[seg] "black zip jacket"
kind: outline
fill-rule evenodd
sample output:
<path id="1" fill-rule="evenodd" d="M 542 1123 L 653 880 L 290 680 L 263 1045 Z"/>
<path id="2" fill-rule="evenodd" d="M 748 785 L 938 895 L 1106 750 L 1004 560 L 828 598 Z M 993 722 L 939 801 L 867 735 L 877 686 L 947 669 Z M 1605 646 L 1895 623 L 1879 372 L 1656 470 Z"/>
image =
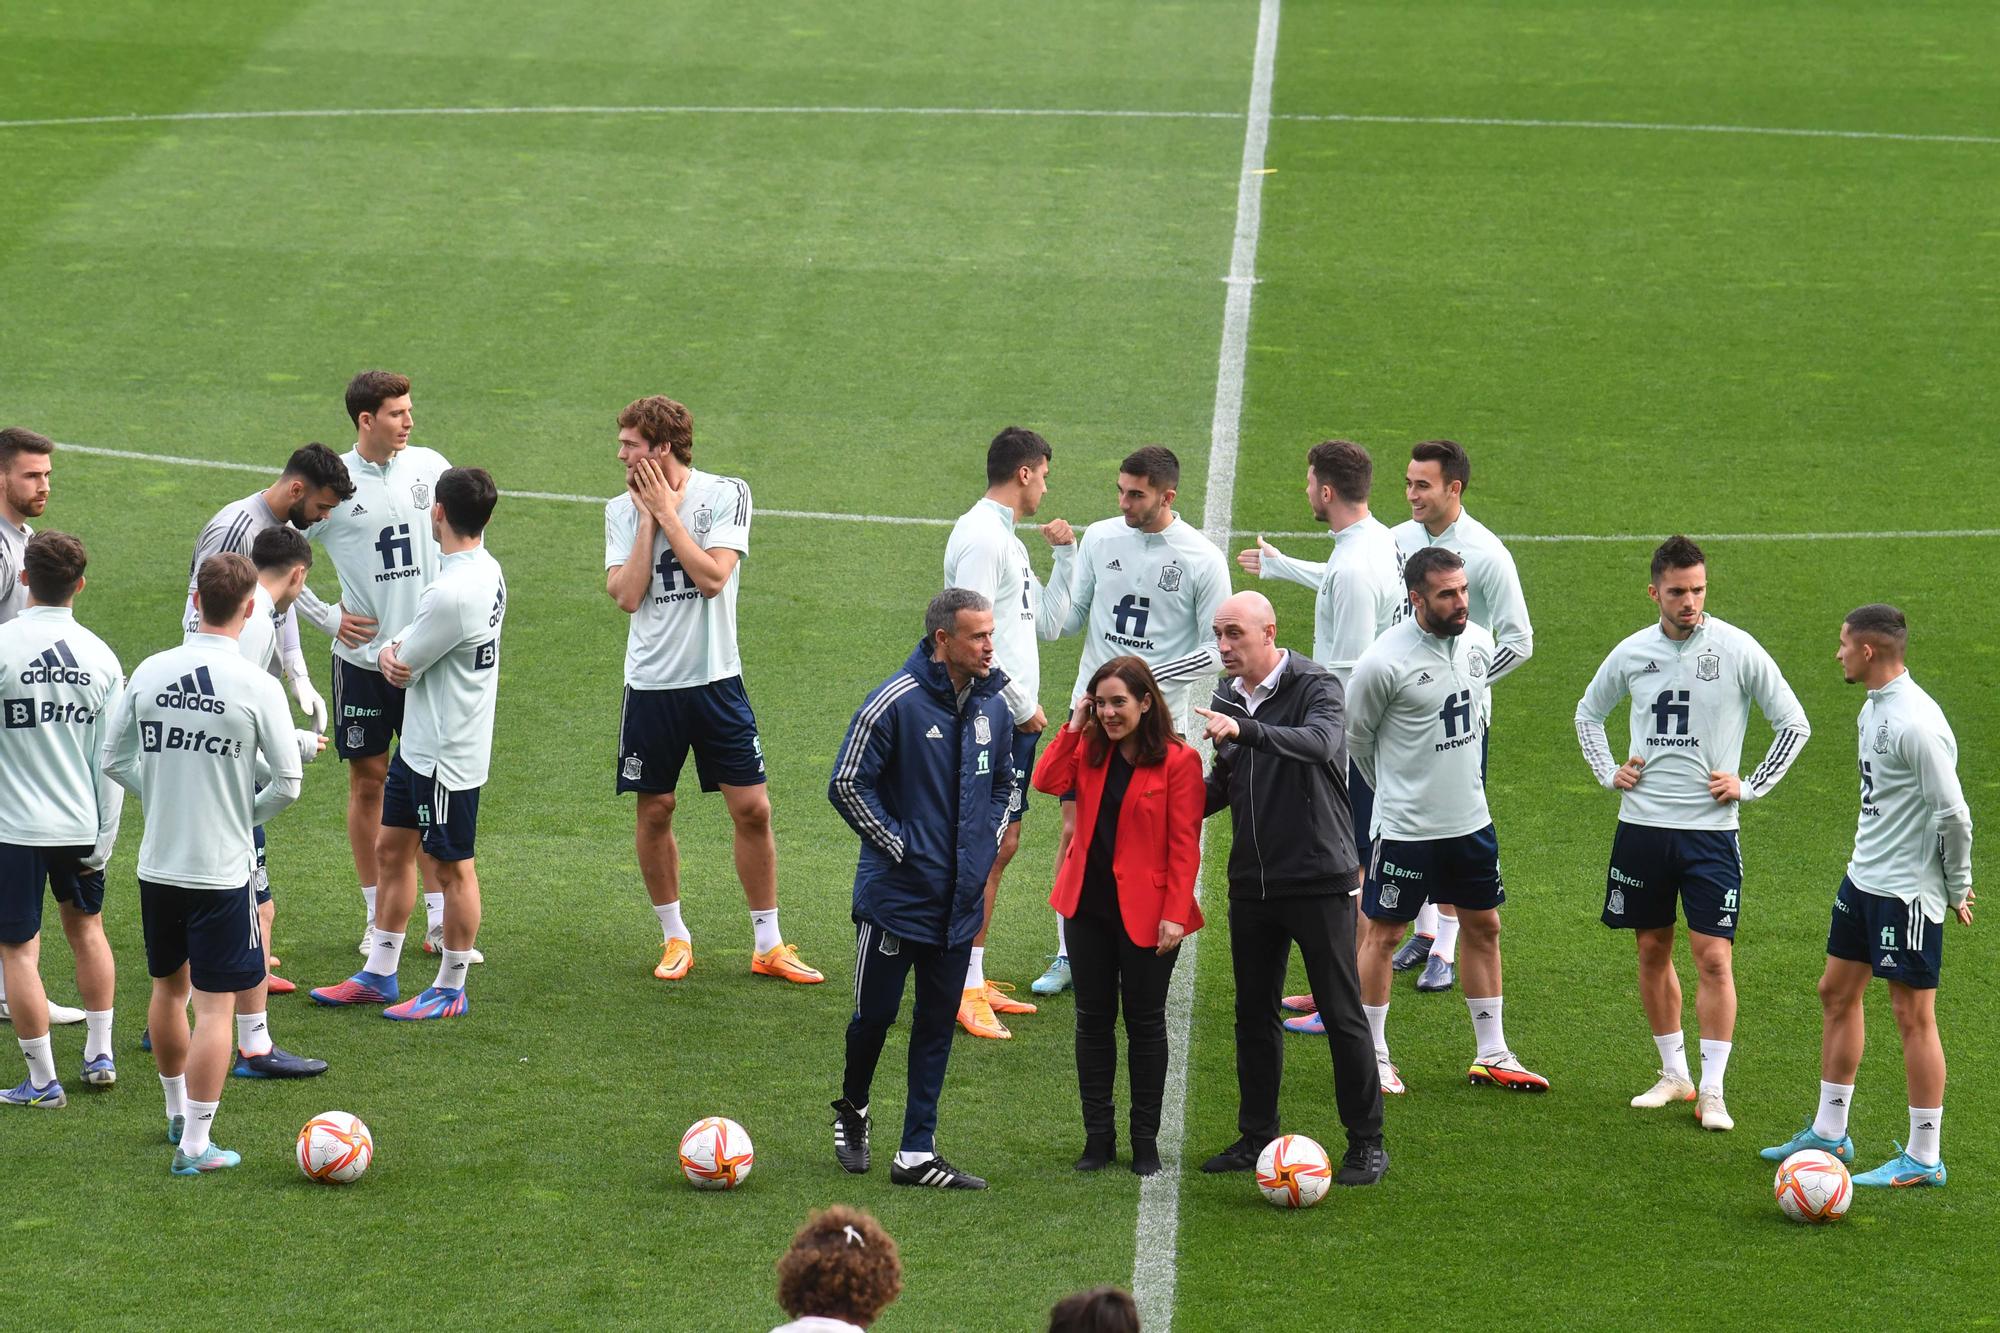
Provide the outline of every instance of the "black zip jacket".
<path id="1" fill-rule="evenodd" d="M 1228 862 L 1229 897 L 1252 900 L 1344 894 L 1358 886 L 1360 867 L 1348 795 L 1348 765 L 1343 687 L 1337 678 L 1309 658 L 1289 652 L 1272 694 L 1249 716 L 1232 682 L 1215 691 L 1209 707 L 1238 721 L 1238 738 L 1218 745 L 1207 783 L 1206 814 L 1230 808 L 1234 838 Z"/>

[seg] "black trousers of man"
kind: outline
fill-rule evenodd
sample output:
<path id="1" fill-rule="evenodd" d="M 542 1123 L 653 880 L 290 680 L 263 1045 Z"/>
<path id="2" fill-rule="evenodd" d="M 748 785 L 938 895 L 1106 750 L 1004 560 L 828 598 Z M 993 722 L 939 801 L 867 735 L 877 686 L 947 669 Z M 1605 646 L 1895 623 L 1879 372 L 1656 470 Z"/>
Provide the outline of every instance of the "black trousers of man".
<path id="1" fill-rule="evenodd" d="M 1361 1004 L 1356 957 L 1355 902 L 1347 893 L 1335 894 L 1262 900 L 1230 899 L 1229 914 L 1232 963 L 1236 989 L 1235 1030 L 1239 1092 L 1239 1132 L 1251 1143 L 1263 1144 L 1280 1135 L 1278 1103 L 1284 1050 L 1281 1003 L 1291 944 L 1298 945 L 1331 1051 L 1337 1107 L 1350 1147 L 1382 1140 L 1382 1095 L 1371 1035 Z"/>
<path id="2" fill-rule="evenodd" d="M 907 1093 L 901 1151 L 932 1152 L 940 1098 L 972 945 L 969 939 L 956 947 L 904 940 L 868 921 L 857 925 L 857 956 L 854 1010 L 847 1028 L 843 1095 L 855 1108 L 869 1106 L 872 1081 L 889 1031 L 898 1016 L 906 983 L 913 971 L 916 979 L 908 1055 Z"/>
<path id="3" fill-rule="evenodd" d="M 1079 913 L 1066 921 L 1066 939 L 1075 993 L 1076 1021 L 1075 1048 L 1084 1126 L 1087 1137 L 1115 1136 L 1114 1088 L 1117 1058 L 1116 1023 L 1122 995 L 1130 1077 L 1130 1138 L 1135 1142 L 1153 1143 L 1158 1136 L 1169 1055 L 1165 1001 L 1179 949 L 1161 957 L 1156 948 L 1141 948 L 1132 942 L 1122 922 Z"/>

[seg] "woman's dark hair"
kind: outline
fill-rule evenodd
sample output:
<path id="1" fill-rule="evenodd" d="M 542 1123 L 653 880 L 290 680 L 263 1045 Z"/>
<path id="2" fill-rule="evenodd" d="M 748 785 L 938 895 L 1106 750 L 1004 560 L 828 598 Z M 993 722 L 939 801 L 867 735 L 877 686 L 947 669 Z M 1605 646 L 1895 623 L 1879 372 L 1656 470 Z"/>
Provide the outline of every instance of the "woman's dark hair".
<path id="1" fill-rule="evenodd" d="M 1150 706 L 1142 711 L 1133 733 L 1137 754 L 1133 761 L 1134 768 L 1160 764 L 1164 761 L 1171 746 L 1179 742 L 1167 703 L 1147 664 L 1136 656 L 1126 655 L 1113 658 L 1102 665 L 1090 679 L 1087 692 L 1094 699 L 1098 684 L 1109 677 L 1115 677 L 1131 691 L 1135 699 L 1150 700 Z M 1108 759 L 1109 741 L 1099 724 L 1089 730 L 1087 761 L 1095 766 L 1104 764 Z"/>
<path id="2" fill-rule="evenodd" d="M 1138 1333 L 1141 1327 L 1134 1297 L 1122 1289 L 1114 1286 L 1104 1286 L 1066 1296 L 1051 1309 L 1049 1333 Z"/>

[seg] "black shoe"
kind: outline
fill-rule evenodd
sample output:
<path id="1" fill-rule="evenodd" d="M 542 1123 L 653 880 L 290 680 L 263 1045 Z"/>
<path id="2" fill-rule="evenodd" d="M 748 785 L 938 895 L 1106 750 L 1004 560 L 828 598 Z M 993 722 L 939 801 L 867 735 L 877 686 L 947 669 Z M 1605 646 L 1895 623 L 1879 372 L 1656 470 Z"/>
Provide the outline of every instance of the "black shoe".
<path id="1" fill-rule="evenodd" d="M 1074 1164 L 1074 1169 L 1080 1172 L 1101 1170 L 1115 1160 L 1115 1134 L 1095 1135 L 1087 1135 L 1086 1145 L 1083 1152 Z"/>
<path id="2" fill-rule="evenodd" d="M 1204 1173 L 1214 1174 L 1253 1170 L 1265 1143 L 1240 1137 L 1235 1143 L 1206 1160 L 1200 1168 Z"/>
<path id="3" fill-rule="evenodd" d="M 906 1167 L 892 1162 L 890 1177 L 892 1184 L 922 1186 L 945 1189 L 985 1190 L 988 1186 L 984 1179 L 960 1171 L 940 1156 L 933 1155 L 929 1160 L 912 1167 Z"/>
<path id="4" fill-rule="evenodd" d="M 318 1076 L 327 1072 L 327 1062 L 314 1058 L 300 1057 L 274 1046 L 270 1051 L 253 1057 L 239 1052 L 231 1074 L 239 1078 L 293 1079 Z"/>
<path id="5" fill-rule="evenodd" d="M 1381 1180 L 1389 1166 L 1389 1157 L 1382 1143 L 1378 1140 L 1350 1145 L 1334 1178 L 1336 1183 L 1345 1186 L 1362 1186 L 1375 1184 Z"/>
<path id="6" fill-rule="evenodd" d="M 1131 1144 L 1130 1169 L 1133 1173 L 1142 1177 L 1158 1174 L 1162 1169 L 1162 1163 L 1158 1152 L 1156 1139 L 1134 1137 Z"/>
<path id="7" fill-rule="evenodd" d="M 1428 958 L 1434 943 L 1434 936 L 1420 933 L 1413 935 L 1392 957 L 1392 967 L 1395 972 L 1403 972 L 1423 965 Z"/>
<path id="8" fill-rule="evenodd" d="M 871 1162 L 869 1139 L 869 1116 L 864 1112 L 856 1109 L 848 1099 L 843 1098 L 831 1104 L 837 1116 L 833 1124 L 834 1149 L 837 1161 L 846 1172 L 858 1174 L 868 1172 Z"/>

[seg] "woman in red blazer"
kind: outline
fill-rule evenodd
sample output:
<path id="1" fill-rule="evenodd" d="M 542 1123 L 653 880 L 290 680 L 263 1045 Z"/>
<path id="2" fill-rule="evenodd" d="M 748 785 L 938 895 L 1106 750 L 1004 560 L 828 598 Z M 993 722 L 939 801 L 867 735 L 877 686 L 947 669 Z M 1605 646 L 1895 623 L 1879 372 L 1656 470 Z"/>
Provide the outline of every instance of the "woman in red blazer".
<path id="1" fill-rule="evenodd" d="M 1050 902 L 1065 919 L 1076 1004 L 1076 1052 L 1086 1145 L 1076 1169 L 1099 1170 L 1115 1158 L 1115 1025 L 1122 991 L 1131 1088 L 1131 1170 L 1143 1176 L 1160 1171 L 1157 1139 L 1168 1059 L 1165 1000 L 1181 939 L 1204 920 L 1194 898 L 1200 866 L 1199 840 L 1205 801 L 1203 766 L 1197 752 L 1175 734 L 1165 699 L 1143 660 L 1123 655 L 1103 665 L 1034 770 L 1033 783 L 1043 793 L 1077 795 L 1076 831 L 1058 871 Z"/>

